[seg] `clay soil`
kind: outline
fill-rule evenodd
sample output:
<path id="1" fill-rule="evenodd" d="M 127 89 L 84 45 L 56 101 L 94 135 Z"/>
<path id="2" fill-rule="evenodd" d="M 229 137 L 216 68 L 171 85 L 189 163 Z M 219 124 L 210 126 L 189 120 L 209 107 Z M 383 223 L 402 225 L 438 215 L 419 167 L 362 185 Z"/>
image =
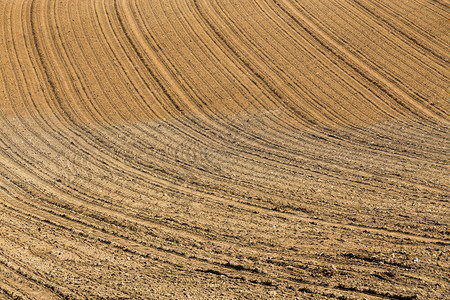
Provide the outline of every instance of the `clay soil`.
<path id="1" fill-rule="evenodd" d="M 450 6 L 447 0 L 72 0 L 0 0 L 0 299 L 159 299 L 233 299 L 240 298 L 287 299 L 445 299 L 450 289 L 450 34 Z"/>

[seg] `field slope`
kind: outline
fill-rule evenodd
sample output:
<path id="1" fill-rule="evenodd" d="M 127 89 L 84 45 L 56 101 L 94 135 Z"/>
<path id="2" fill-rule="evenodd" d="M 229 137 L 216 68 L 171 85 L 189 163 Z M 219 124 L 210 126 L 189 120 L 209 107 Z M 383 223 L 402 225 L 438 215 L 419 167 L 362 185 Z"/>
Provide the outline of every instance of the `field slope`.
<path id="1" fill-rule="evenodd" d="M 0 0 L 0 299 L 169 298 L 238 298 L 443 299 L 450 289 L 450 6 L 447 0 L 127 0 Z"/>

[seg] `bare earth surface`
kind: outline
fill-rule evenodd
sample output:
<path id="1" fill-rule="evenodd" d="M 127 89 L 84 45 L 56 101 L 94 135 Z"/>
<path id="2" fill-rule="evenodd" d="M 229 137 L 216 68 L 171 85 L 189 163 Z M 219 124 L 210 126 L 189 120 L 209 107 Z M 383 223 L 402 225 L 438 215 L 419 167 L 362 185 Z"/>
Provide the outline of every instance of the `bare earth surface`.
<path id="1" fill-rule="evenodd" d="M 0 299 L 169 298 L 234 298 L 445 299 L 450 289 L 450 8 L 448 0 L 70 0 L 0 0 Z"/>

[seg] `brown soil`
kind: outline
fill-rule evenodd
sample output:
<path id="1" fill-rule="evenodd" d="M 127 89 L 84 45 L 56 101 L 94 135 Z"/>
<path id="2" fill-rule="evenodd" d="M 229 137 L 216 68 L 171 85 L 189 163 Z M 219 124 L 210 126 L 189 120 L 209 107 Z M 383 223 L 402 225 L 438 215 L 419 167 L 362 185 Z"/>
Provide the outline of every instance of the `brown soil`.
<path id="1" fill-rule="evenodd" d="M 167 298 L 235 298 L 444 299 L 450 288 L 449 248 L 450 244 L 450 7 L 446 0 L 70 0 L 0 0 L 0 299 Z"/>

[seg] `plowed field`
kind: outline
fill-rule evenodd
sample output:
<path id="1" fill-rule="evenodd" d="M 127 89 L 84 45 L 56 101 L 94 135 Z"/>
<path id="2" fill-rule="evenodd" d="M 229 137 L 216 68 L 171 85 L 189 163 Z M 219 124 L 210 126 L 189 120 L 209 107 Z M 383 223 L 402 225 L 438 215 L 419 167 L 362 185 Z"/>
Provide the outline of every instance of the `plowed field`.
<path id="1" fill-rule="evenodd" d="M 450 289 L 450 3 L 444 0 L 17 0 L 0 0 L 0 299 L 75 299 L 232 298 L 445 299 Z"/>

